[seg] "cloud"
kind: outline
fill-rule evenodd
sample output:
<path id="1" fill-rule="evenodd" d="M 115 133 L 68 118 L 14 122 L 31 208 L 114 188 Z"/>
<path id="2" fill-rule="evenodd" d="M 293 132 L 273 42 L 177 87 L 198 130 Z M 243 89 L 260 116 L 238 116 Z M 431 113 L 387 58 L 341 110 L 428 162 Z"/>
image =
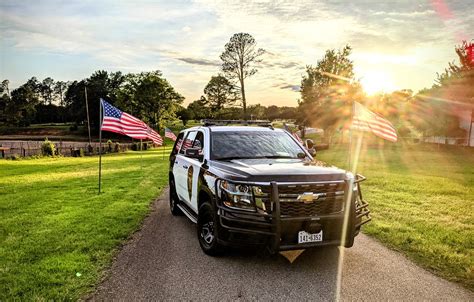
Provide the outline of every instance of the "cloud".
<path id="1" fill-rule="evenodd" d="M 301 86 L 299 85 L 295 85 L 288 84 L 284 85 L 278 87 L 281 89 L 288 89 L 295 92 L 300 92 L 300 90 Z"/>
<path id="2" fill-rule="evenodd" d="M 202 59 L 190 58 L 175 58 L 178 60 L 191 64 L 207 66 L 220 66 L 221 64 L 220 62 L 213 60 Z"/>
<path id="3" fill-rule="evenodd" d="M 219 56 L 230 37 L 237 32 L 248 32 L 254 36 L 258 45 L 266 50 L 258 72 L 246 82 L 250 102 L 296 104 L 295 93 L 300 86 L 291 84 L 299 81 L 307 65 L 315 65 L 327 49 L 340 48 L 346 44 L 353 46 L 353 58 L 358 78 L 369 70 L 384 69 L 402 87 L 417 89 L 432 82 L 435 72 L 442 70 L 447 62 L 456 58 L 453 48 L 461 36 L 474 32 L 474 9 L 469 1 L 448 3 L 452 17 L 448 21 L 440 17 L 429 2 L 403 1 L 325 1 L 305 0 L 295 1 L 207 0 L 126 2 L 107 0 L 98 2 L 90 0 L 71 2 L 46 1 L 25 3 L 9 0 L 0 2 L 0 30 L 2 34 L 0 50 L 17 55 L 19 63 L 29 55 L 43 54 L 53 63 L 56 55 L 85 57 L 92 70 L 102 68 L 121 69 L 131 72 L 160 69 L 175 87 L 190 100 L 197 99 L 210 77 L 219 71 Z M 25 63 L 16 65 L 13 70 L 1 70 L 8 78 L 10 74 L 31 73 L 33 69 Z M 77 61 L 63 66 L 48 65 L 48 70 L 63 69 L 66 74 Z M 68 79 L 79 77 L 72 73 Z"/>

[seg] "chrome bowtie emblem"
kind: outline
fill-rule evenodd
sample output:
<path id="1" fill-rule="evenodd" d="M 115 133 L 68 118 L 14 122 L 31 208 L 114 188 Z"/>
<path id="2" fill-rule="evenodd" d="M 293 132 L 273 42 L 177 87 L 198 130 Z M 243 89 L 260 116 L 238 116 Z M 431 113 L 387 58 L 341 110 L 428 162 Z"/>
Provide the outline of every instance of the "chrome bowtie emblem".
<path id="1" fill-rule="evenodd" d="M 298 195 L 297 200 L 306 203 L 311 203 L 315 201 L 319 198 L 319 195 L 315 194 L 312 193 L 314 192 L 305 192 L 302 194 Z"/>

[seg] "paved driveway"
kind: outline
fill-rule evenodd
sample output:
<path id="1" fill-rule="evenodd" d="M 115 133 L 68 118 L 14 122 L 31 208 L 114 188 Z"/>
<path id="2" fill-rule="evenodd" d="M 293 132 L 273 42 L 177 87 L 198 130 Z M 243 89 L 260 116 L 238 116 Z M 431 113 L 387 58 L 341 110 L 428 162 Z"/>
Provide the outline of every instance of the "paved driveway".
<path id="1" fill-rule="evenodd" d="M 229 253 L 225 256 L 216 258 L 207 256 L 201 252 L 196 236 L 195 226 L 185 217 L 173 217 L 169 211 L 166 189 L 161 198 L 154 202 L 152 214 L 145 220 L 143 227 L 121 251 L 104 281 L 90 299 L 97 300 L 207 300 L 334 300 L 336 296 L 337 267 L 340 250 L 336 248 L 324 248 L 306 251 L 292 264 L 280 255 L 271 256 L 255 251 Z M 417 300 L 437 300 L 474 301 L 474 294 L 466 289 L 437 277 L 415 265 L 399 254 L 386 248 L 374 240 L 364 235 L 359 235 L 353 248 L 345 250 L 341 296 L 342 300 Z"/>

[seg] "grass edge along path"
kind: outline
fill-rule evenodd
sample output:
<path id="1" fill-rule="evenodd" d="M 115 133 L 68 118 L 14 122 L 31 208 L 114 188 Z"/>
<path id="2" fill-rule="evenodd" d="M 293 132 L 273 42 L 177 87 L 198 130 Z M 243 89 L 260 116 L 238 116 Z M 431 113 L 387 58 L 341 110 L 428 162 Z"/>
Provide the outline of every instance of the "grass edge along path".
<path id="1" fill-rule="evenodd" d="M 0 300 L 54 300 L 79 299 L 94 289 L 119 248 L 126 239 L 140 227 L 144 218 L 149 212 L 151 203 L 167 184 L 168 178 L 167 174 L 168 158 L 163 155 L 163 147 L 152 151 L 128 152 L 124 154 L 111 154 L 103 157 L 103 194 L 97 195 L 98 157 L 68 158 L 45 158 L 34 160 L 0 161 Z"/>
<path id="2" fill-rule="evenodd" d="M 399 146 L 371 147 L 363 146 L 357 171 L 367 177 L 367 181 L 362 183 L 362 192 L 369 205 L 373 220 L 363 227 L 363 232 L 375 238 L 390 248 L 401 252 L 417 264 L 448 280 L 459 283 L 469 289 L 474 291 L 474 148 L 426 146 L 420 145 L 403 145 L 401 142 Z M 348 146 L 342 146 L 317 153 L 317 158 L 340 167 L 347 167 Z"/>

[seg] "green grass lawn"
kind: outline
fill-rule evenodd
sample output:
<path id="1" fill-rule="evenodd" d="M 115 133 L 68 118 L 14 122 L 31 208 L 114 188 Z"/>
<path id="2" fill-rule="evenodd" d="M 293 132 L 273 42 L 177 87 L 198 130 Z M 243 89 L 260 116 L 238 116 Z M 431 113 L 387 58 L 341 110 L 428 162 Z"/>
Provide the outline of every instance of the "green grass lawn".
<path id="1" fill-rule="evenodd" d="M 161 150 L 109 155 L 103 157 L 103 194 L 97 195 L 97 183 L 98 157 L 70 158 L 46 158 L 34 160 L 8 161 L 0 159 L 0 301 L 5 301 L 13 298 L 23 300 L 53 300 L 78 299 L 93 288 L 100 278 L 103 271 L 110 263 L 114 253 L 123 241 L 136 229 L 149 211 L 149 203 L 159 195 L 163 187 L 167 185 L 167 158 L 163 159 Z"/>
<path id="2" fill-rule="evenodd" d="M 474 150 L 460 147 L 446 149 L 435 146 L 398 146 L 400 147 L 371 148 L 363 147 L 357 171 L 369 178 L 362 184 L 364 196 L 369 202 L 373 220 L 364 227 L 364 232 L 376 238 L 391 248 L 401 251 L 417 263 L 448 279 L 461 283 L 472 290 L 474 286 Z M 341 167 L 347 165 L 348 148 L 339 147 L 317 153 L 317 158 Z"/>

